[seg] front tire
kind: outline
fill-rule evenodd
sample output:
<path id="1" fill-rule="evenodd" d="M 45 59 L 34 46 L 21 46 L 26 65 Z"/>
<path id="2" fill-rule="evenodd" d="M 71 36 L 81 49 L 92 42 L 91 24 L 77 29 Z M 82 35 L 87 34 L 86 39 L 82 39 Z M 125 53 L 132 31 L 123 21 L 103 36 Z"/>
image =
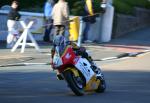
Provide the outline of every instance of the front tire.
<path id="1" fill-rule="evenodd" d="M 74 75 L 74 73 L 70 70 L 68 70 L 64 72 L 64 76 L 68 84 L 71 89 L 77 96 L 81 96 L 84 95 L 84 90 L 83 79 L 82 78 L 78 76 L 78 77 Z"/>

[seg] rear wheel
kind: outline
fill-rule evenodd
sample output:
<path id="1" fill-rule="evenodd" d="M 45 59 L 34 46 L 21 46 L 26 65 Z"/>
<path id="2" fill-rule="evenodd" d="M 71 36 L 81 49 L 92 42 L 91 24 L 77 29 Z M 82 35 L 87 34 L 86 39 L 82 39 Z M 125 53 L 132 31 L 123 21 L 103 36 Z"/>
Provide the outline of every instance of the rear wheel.
<path id="1" fill-rule="evenodd" d="M 105 91 L 106 87 L 106 83 L 104 79 L 100 77 L 96 78 L 100 80 L 100 82 L 98 88 L 96 91 L 98 93 L 103 93 Z"/>
<path id="2" fill-rule="evenodd" d="M 84 95 L 84 83 L 82 77 L 78 76 L 74 76 L 76 75 L 70 70 L 68 70 L 64 72 L 64 76 L 68 84 L 71 89 L 77 96 L 81 96 Z"/>

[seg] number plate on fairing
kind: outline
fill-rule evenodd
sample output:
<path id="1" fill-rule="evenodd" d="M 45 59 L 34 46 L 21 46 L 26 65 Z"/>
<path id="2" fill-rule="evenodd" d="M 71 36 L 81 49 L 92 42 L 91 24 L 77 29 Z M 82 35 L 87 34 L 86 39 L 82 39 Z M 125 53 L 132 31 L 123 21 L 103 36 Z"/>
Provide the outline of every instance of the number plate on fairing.
<path id="1" fill-rule="evenodd" d="M 89 61 L 83 58 L 80 58 L 76 64 L 77 65 L 75 65 L 78 70 L 81 71 L 81 72 L 84 76 L 86 79 L 86 83 L 90 82 L 89 81 L 94 75 L 95 74 L 91 68 L 91 64 L 88 62 Z"/>

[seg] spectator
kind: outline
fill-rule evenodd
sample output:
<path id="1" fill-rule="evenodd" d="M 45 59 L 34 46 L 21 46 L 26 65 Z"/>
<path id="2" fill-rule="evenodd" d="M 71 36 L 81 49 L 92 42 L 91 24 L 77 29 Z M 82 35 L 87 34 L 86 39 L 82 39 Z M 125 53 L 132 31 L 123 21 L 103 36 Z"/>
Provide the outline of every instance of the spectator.
<path id="1" fill-rule="evenodd" d="M 88 33 L 91 27 L 91 23 L 92 24 L 96 22 L 96 18 L 97 14 L 93 14 L 95 13 L 94 6 L 94 0 L 85 0 L 84 4 L 85 2 L 84 11 L 84 16 L 86 17 L 83 17 L 83 22 L 84 20 L 85 25 L 82 36 L 82 42 L 90 42 L 92 41 L 88 40 Z M 100 5 L 101 3 L 100 8 L 100 12 L 103 13 L 105 12 L 106 6 L 106 1 L 108 0 L 101 0 Z"/>
<path id="2" fill-rule="evenodd" d="M 12 48 L 14 45 L 17 39 L 17 38 L 19 35 L 18 36 L 19 33 L 16 27 L 17 26 L 17 22 L 20 18 L 21 16 L 18 11 L 18 7 L 19 5 L 18 1 L 13 1 L 11 5 L 11 8 L 8 14 L 8 18 L 7 23 L 8 30 L 7 43 L 7 48 Z"/>
<path id="3" fill-rule="evenodd" d="M 85 0 L 84 13 L 85 18 L 84 16 L 83 19 L 84 23 L 85 21 L 85 27 L 83 31 L 82 38 L 82 42 L 84 42 L 88 41 L 88 37 L 87 39 L 88 35 L 88 31 L 90 30 L 91 23 L 92 24 L 96 22 L 96 18 L 93 11 L 94 11 L 93 8 L 93 0 Z M 91 1 L 91 5 L 92 9 L 91 11 L 90 8 L 88 6 L 89 1 Z"/>
<path id="4" fill-rule="evenodd" d="M 101 13 L 102 11 L 104 13 L 106 10 L 106 6 L 107 0 L 101 0 L 101 4 L 100 2 L 101 6 L 100 4 L 101 9 Z"/>
<path id="5" fill-rule="evenodd" d="M 51 15 L 52 9 L 55 3 L 54 0 L 47 0 L 47 1 L 44 6 L 44 16 L 45 26 L 45 30 L 44 34 L 43 41 L 48 42 L 50 41 L 50 37 L 49 36 L 51 32 L 52 28 L 53 24 L 52 26 L 53 20 L 51 19 Z"/>
<path id="6" fill-rule="evenodd" d="M 56 44 L 58 45 L 60 43 L 59 38 L 65 37 L 64 36 L 65 28 L 67 24 L 67 20 L 69 20 L 69 11 L 68 4 L 69 3 L 65 2 L 65 0 L 59 0 L 54 6 L 52 12 L 51 17 L 52 15 L 53 20 L 53 24 L 55 28 L 55 32 L 53 42 L 53 47 L 51 51 L 52 57 L 52 59 L 55 52 L 55 48 Z"/>
<path id="7" fill-rule="evenodd" d="M 52 11 L 53 24 L 55 28 L 55 36 L 58 35 L 64 35 L 66 24 L 67 26 L 67 22 L 65 21 L 69 20 L 69 12 L 68 3 L 64 1 L 66 0 L 59 0 L 55 5 Z"/>

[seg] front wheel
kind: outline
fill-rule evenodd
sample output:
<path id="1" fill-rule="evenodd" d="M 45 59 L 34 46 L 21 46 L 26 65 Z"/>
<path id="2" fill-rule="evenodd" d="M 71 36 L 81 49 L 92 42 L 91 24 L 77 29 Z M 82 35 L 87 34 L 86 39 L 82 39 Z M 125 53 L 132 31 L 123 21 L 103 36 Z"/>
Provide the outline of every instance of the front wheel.
<path id="1" fill-rule="evenodd" d="M 76 75 L 70 70 L 68 70 L 64 72 L 64 76 L 68 84 L 71 89 L 77 96 L 81 96 L 84 95 L 84 86 L 83 83 L 84 85 L 82 77 L 78 76 L 74 76 Z"/>

